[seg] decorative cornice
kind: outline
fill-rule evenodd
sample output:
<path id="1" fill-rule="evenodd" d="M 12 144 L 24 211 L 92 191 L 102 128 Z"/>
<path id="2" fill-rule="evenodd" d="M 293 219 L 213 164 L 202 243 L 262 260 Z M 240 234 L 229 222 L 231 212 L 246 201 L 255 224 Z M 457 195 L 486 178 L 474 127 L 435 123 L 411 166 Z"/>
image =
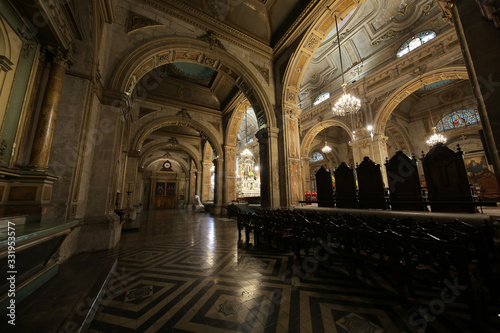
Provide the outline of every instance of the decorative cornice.
<path id="1" fill-rule="evenodd" d="M 196 38 L 202 41 L 206 42 L 210 44 L 210 49 L 213 50 L 214 50 L 215 46 L 216 46 L 224 50 L 227 50 L 217 37 L 215 33 L 212 31 L 207 31 L 207 33 Z"/>
<path id="2" fill-rule="evenodd" d="M 134 12 L 130 10 L 128 11 L 127 28 L 127 33 L 129 33 L 142 28 L 153 26 L 156 26 L 165 25 L 157 21 L 151 19 L 147 17 Z"/>
<path id="3" fill-rule="evenodd" d="M 196 9 L 178 0 L 168 0 L 168 6 L 164 0 L 142 0 L 143 2 L 160 11 L 189 23 L 194 26 L 204 30 L 206 30 L 207 26 L 211 26 L 217 38 L 222 38 L 237 46 L 265 57 L 271 59 L 272 55 L 272 50 L 269 46 L 246 34 Z M 180 10 L 171 9 L 172 5 L 173 6 Z"/>
<path id="4" fill-rule="evenodd" d="M 307 17 L 313 10 L 318 3 L 320 4 L 324 1 L 312 0 L 296 19 L 283 35 L 273 48 L 275 55 L 279 49 L 283 47 L 285 43 L 289 40 L 295 40 L 301 33 L 310 26 L 302 24 Z"/>
<path id="5" fill-rule="evenodd" d="M 186 109 L 182 108 L 179 112 L 177 112 L 176 116 L 180 116 L 180 117 L 188 119 L 192 119 L 190 115 L 189 114 Z"/>
<path id="6" fill-rule="evenodd" d="M 377 38 L 371 42 L 371 46 L 378 46 L 381 42 L 394 38 L 398 33 L 391 29 L 392 30 L 389 30 L 382 35 Z"/>

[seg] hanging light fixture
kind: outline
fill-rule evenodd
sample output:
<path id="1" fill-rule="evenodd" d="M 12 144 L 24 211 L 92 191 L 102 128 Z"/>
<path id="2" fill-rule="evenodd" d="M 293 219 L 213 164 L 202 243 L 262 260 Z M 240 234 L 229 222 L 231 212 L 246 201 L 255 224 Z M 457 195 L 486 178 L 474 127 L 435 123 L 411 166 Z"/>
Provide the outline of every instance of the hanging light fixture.
<path id="1" fill-rule="evenodd" d="M 447 140 L 443 135 L 439 134 L 436 133 L 435 127 L 433 127 L 433 134 L 426 142 L 428 146 L 433 146 L 438 143 L 446 143 Z"/>
<path id="2" fill-rule="evenodd" d="M 432 115 L 431 114 L 429 104 L 427 99 L 427 103 L 430 121 L 432 126 L 433 134 L 426 142 L 427 145 L 432 147 L 433 146 L 438 143 L 446 143 L 447 139 L 442 135 L 436 133 L 436 128 L 433 123 Z M 424 85 L 424 91 L 426 91 L 426 85 Z"/>
<path id="3" fill-rule="evenodd" d="M 325 141 L 325 145 L 322 149 L 322 152 L 325 154 L 327 154 L 331 152 L 333 150 L 327 145 L 326 134 L 326 130 L 324 133 Z"/>
<path id="4" fill-rule="evenodd" d="M 337 16 L 335 16 L 336 23 L 337 41 L 339 51 L 341 70 L 342 80 L 342 84 L 343 94 L 338 101 L 337 101 L 332 109 L 334 115 L 339 116 L 344 116 L 348 114 L 354 114 L 361 108 L 361 103 L 359 99 L 347 93 L 346 89 L 347 83 L 345 83 L 343 67 L 339 34 Z"/>

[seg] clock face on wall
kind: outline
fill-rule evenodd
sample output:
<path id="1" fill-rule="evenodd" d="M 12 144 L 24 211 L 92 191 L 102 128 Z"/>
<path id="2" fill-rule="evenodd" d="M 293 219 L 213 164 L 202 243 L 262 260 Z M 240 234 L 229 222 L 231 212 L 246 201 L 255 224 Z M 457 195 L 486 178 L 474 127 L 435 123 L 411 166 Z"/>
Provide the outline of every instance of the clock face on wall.
<path id="1" fill-rule="evenodd" d="M 164 162 L 163 167 L 166 169 L 170 169 L 172 165 L 171 166 L 171 162 L 167 160 L 167 161 Z"/>

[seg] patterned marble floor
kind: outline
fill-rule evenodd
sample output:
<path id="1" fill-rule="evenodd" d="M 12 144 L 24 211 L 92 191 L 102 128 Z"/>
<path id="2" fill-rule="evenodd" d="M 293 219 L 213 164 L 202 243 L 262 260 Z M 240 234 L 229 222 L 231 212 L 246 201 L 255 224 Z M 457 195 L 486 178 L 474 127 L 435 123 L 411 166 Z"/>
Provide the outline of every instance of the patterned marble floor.
<path id="1" fill-rule="evenodd" d="M 408 304 L 404 304 L 385 283 L 382 275 L 372 271 L 359 271 L 359 279 L 353 278 L 348 274 L 343 263 L 333 257 L 328 271 L 319 269 L 311 262 L 294 263 L 293 254 L 239 248 L 236 221 L 228 218 L 215 218 L 206 213 L 176 210 L 142 212 L 140 230 L 124 232 L 118 247 L 98 256 L 118 258 L 118 265 L 88 332 L 337 332 L 341 333 L 350 332 L 477 332 L 467 316 L 467 309 L 459 304 L 447 304 L 446 312 L 437 314 L 427 321 Z M 423 304 L 429 304 L 440 295 L 438 287 L 435 294 L 421 295 Z"/>

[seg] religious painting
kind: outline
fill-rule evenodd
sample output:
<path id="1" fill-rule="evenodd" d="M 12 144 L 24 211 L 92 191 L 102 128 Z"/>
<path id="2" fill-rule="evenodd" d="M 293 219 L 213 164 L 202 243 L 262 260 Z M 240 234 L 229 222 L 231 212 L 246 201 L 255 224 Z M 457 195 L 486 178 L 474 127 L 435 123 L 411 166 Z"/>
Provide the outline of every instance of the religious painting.
<path id="1" fill-rule="evenodd" d="M 484 156 L 480 156 L 470 157 L 464 158 L 464 161 L 469 179 L 472 183 L 476 183 L 481 176 L 482 172 L 488 170 L 488 165 L 485 156 L 483 155 Z"/>

